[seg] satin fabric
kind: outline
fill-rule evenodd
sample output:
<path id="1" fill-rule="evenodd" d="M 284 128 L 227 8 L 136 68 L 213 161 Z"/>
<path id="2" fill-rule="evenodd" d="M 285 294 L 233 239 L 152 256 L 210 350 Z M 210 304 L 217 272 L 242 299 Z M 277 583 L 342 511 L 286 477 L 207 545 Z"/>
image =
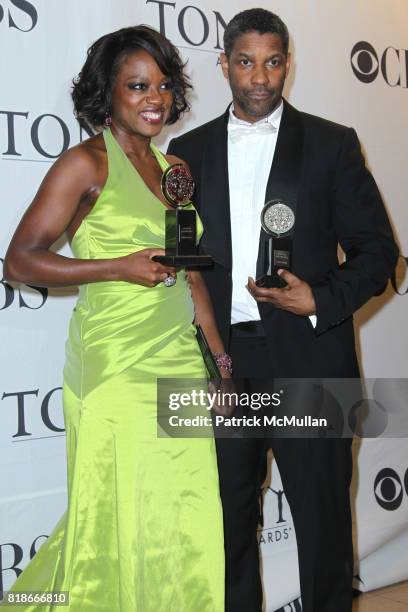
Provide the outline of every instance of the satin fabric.
<path id="1" fill-rule="evenodd" d="M 205 378 L 205 369 L 195 336 L 193 304 L 185 272 L 179 271 L 176 286 L 166 287 L 161 283 L 153 288 L 122 282 L 99 282 L 81 286 L 78 300 L 71 317 L 64 375 L 64 413 L 67 436 L 68 487 L 68 509 L 48 539 L 14 584 L 11 591 L 69 591 L 70 606 L 25 606 L 26 611 L 69 610 L 73 612 L 222 612 L 224 608 L 224 558 L 222 518 L 214 440 L 210 438 L 186 439 L 157 438 L 156 403 L 156 382 L 158 377 Z M 73 239 L 72 248 L 76 258 L 109 258 L 122 256 L 149 247 L 164 248 L 164 206 L 145 184 L 110 131 L 106 128 L 104 135 L 108 156 L 109 170 L 107 182 L 92 210 L 82 222 Z M 152 143 L 152 151 L 163 170 L 169 165 L 166 159 Z M 203 232 L 198 218 L 198 234 Z"/>

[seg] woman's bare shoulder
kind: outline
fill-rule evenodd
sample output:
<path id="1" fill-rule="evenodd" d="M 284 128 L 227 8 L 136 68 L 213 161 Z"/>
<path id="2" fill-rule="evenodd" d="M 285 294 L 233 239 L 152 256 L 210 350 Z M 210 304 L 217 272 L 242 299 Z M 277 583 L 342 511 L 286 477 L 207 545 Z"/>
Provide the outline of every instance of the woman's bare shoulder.
<path id="1" fill-rule="evenodd" d="M 72 147 L 63 153 L 54 165 L 54 172 L 59 170 L 70 171 L 74 174 L 87 174 L 101 171 L 106 165 L 106 148 L 102 134 L 98 134 Z"/>
<path id="2" fill-rule="evenodd" d="M 74 146 L 66 151 L 65 155 L 74 161 L 77 158 L 86 163 L 95 163 L 99 162 L 106 157 L 106 146 L 102 134 L 97 134 Z"/>

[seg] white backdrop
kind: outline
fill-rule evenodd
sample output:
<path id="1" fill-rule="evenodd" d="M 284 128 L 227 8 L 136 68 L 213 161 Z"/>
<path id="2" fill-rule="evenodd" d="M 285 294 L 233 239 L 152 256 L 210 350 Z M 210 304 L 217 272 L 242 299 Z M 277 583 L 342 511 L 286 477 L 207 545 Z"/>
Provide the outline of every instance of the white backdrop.
<path id="1" fill-rule="evenodd" d="M 218 62 L 224 24 L 239 10 L 260 5 L 278 13 L 290 27 L 293 64 L 284 95 L 298 108 L 356 128 L 371 168 L 383 194 L 403 254 L 408 255 L 406 200 L 408 189 L 407 157 L 408 39 L 408 6 L 405 0 L 358 2 L 353 0 L 273 2 L 236 0 L 233 5 L 225 0 L 61 0 L 0 0 L 1 91 L 0 96 L 1 214 L 0 259 L 4 256 L 11 234 L 51 163 L 66 148 L 84 138 L 73 117 L 69 94 L 71 78 L 81 69 L 87 47 L 102 34 L 130 24 L 147 23 L 163 31 L 180 47 L 195 85 L 191 112 L 158 141 L 164 150 L 170 134 L 180 133 L 223 112 L 230 98 Z M 3 280 L 0 287 L 0 328 L 2 341 L 0 367 L 0 589 L 7 589 L 52 529 L 65 508 L 65 446 L 60 391 L 67 324 L 76 294 L 73 290 L 48 290 L 7 285 Z M 403 438 L 396 440 L 369 440 L 355 445 L 355 477 L 353 485 L 353 510 L 355 515 L 356 585 L 364 591 L 408 577 L 408 441 Z M 264 528 L 260 533 L 267 611 L 300 609 L 295 533 L 278 472 L 272 465 L 272 481 L 265 487 Z M 366 377 L 407 377 L 407 296 L 398 296 L 390 285 L 385 293 L 360 310 L 355 317 L 361 363 Z M 405 267 L 401 258 L 397 280 L 401 294 L 406 290 Z M 69 249 L 62 239 L 56 247 L 69 255 Z"/>

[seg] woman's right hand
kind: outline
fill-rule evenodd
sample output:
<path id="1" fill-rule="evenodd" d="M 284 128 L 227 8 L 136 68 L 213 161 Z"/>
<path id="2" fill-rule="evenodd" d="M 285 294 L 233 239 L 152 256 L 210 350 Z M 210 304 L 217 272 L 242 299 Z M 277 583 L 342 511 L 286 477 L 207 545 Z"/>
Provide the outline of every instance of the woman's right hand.
<path id="1" fill-rule="evenodd" d="M 151 260 L 153 256 L 166 254 L 164 249 L 147 248 L 135 253 L 119 258 L 118 262 L 119 266 L 119 279 L 130 283 L 139 284 L 146 287 L 153 287 L 162 282 L 169 276 L 176 277 L 177 272 L 176 268 L 163 265 L 161 263 Z"/>

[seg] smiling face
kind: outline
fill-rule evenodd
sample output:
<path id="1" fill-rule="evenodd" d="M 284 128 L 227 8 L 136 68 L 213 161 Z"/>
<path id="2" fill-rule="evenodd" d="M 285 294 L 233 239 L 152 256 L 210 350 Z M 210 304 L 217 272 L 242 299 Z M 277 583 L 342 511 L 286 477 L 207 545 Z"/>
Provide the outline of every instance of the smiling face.
<path id="1" fill-rule="evenodd" d="M 239 118 L 251 123 L 258 121 L 267 116 L 276 109 L 281 100 L 284 83 L 290 67 L 290 54 L 285 54 L 280 36 L 271 33 L 259 34 L 256 30 L 240 35 L 236 40 L 228 59 L 225 53 L 221 54 L 221 63 L 224 76 L 228 79 L 233 96 L 234 112 Z"/>
<path id="2" fill-rule="evenodd" d="M 112 103 L 111 108 L 112 126 L 117 129 L 128 134 L 139 135 L 149 138 L 158 135 L 168 118 L 173 100 L 171 79 L 163 74 L 153 57 L 143 50 L 133 52 L 126 56 L 119 66 L 112 91 Z"/>

